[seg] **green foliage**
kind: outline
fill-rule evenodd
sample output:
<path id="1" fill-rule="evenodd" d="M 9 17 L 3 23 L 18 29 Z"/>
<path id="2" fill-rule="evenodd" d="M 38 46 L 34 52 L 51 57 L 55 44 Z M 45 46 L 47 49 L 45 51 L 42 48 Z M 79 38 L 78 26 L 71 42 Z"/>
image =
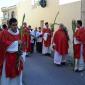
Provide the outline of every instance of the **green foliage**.
<path id="1" fill-rule="evenodd" d="M 51 25 L 51 30 L 54 31 L 54 26 L 57 24 L 58 25 L 56 22 L 56 20 L 59 14 L 59 11 L 58 11 L 54 19 L 54 21 Z"/>
<path id="2" fill-rule="evenodd" d="M 23 15 L 22 24 L 20 28 L 20 35 L 22 41 L 23 28 L 23 24 L 25 19 L 25 14 Z"/>
<path id="3" fill-rule="evenodd" d="M 53 33 L 54 30 L 54 24 L 51 24 L 51 29 Z"/>
<path id="4" fill-rule="evenodd" d="M 72 28 L 73 34 L 75 32 L 76 26 L 76 20 L 72 20 Z"/>

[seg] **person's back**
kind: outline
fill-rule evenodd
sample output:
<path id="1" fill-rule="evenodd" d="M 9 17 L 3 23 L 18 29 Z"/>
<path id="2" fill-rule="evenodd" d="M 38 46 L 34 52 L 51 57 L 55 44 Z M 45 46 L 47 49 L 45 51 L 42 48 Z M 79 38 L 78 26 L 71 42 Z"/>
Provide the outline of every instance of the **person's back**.
<path id="1" fill-rule="evenodd" d="M 67 39 L 68 33 L 65 33 L 64 28 L 64 27 L 61 23 L 59 27 L 59 28 L 55 33 L 53 39 L 53 43 L 52 41 L 54 50 L 55 51 L 54 56 L 54 64 L 62 65 L 60 64 L 65 63 L 66 63 L 66 56 L 68 53 L 69 44 L 68 43 L 68 37 Z M 62 62 L 62 60 L 63 60 L 63 61 Z"/>
<path id="2" fill-rule="evenodd" d="M 68 48 L 69 48 L 67 36 L 69 35 L 65 35 L 65 33 L 63 29 L 61 28 L 59 28 L 58 31 L 56 31 L 54 35 L 54 40 L 53 38 L 55 45 L 56 43 L 56 50 L 62 55 L 64 55 L 68 53 Z M 67 34 L 68 34 L 68 33 L 67 32 Z"/>

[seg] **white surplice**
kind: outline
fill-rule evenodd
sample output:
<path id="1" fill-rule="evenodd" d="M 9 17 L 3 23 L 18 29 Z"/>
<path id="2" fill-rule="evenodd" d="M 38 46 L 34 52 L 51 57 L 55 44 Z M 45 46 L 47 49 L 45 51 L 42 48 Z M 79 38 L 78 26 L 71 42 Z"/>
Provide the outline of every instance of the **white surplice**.
<path id="1" fill-rule="evenodd" d="M 45 43 L 43 43 L 42 50 L 42 54 L 50 53 L 51 55 L 51 46 L 47 47 L 43 44 Z M 48 35 L 48 33 L 44 33 L 43 38 L 46 42 Z"/>

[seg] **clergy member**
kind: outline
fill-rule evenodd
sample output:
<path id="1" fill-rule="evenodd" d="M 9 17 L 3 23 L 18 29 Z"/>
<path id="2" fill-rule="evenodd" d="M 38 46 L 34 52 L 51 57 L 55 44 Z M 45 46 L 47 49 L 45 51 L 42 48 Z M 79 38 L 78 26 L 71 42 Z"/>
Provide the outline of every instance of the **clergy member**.
<path id="1" fill-rule="evenodd" d="M 59 66 L 67 64 L 66 63 L 66 57 L 68 53 L 69 43 L 68 45 L 69 36 L 68 38 L 68 33 L 66 29 L 62 23 L 61 25 L 60 23 L 59 28 L 55 33 L 53 38 L 53 42 L 51 43 L 53 43 L 54 53 L 54 64 L 58 65 Z"/>

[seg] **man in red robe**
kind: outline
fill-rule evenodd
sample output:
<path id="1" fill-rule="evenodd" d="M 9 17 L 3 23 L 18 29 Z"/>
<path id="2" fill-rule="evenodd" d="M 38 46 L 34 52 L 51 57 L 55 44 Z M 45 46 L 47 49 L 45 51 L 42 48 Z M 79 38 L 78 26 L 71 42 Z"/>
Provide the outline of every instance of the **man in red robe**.
<path id="1" fill-rule="evenodd" d="M 75 33 L 74 34 L 74 55 L 75 63 L 74 70 L 75 72 L 79 72 L 84 70 L 85 58 L 85 28 L 83 27 L 82 26 L 82 22 L 83 21 L 79 20 L 77 22 L 77 28 Z"/>
<path id="2" fill-rule="evenodd" d="M 51 47 L 50 49 L 51 43 L 52 32 L 50 28 L 49 29 L 48 21 L 47 23 L 46 21 L 45 26 L 42 31 L 43 39 L 42 54 L 43 54 L 47 56 L 49 56 L 51 53 Z"/>
<path id="3" fill-rule="evenodd" d="M 31 26 L 27 27 L 27 23 L 25 21 L 23 24 L 23 30 L 24 28 L 23 32 L 23 36 L 24 38 L 22 39 L 26 39 L 24 41 L 24 43 L 26 47 L 24 48 L 27 48 L 23 50 L 26 50 L 26 54 L 28 57 L 28 53 L 31 52 L 31 40 L 30 31 L 30 27 Z"/>
<path id="4" fill-rule="evenodd" d="M 22 77 L 20 76 L 22 76 L 23 64 L 23 57 L 19 56 L 22 54 L 18 54 L 18 47 L 20 43 L 21 45 L 21 42 L 18 28 L 17 27 L 17 20 L 15 18 L 11 18 L 9 21 L 10 28 L 7 30 L 3 30 L 0 34 L 0 81 L 1 79 L 0 85 L 22 85 L 22 80 L 21 82 Z"/>
<path id="5" fill-rule="evenodd" d="M 66 57 L 68 53 L 69 43 L 68 45 L 69 36 L 68 38 L 68 33 L 64 27 L 64 26 L 65 25 L 61 24 L 60 23 L 59 28 L 55 33 L 53 38 L 53 42 L 51 43 L 53 43 L 53 47 L 55 52 L 54 53 L 54 64 L 59 65 L 59 66 L 66 63 Z"/>

